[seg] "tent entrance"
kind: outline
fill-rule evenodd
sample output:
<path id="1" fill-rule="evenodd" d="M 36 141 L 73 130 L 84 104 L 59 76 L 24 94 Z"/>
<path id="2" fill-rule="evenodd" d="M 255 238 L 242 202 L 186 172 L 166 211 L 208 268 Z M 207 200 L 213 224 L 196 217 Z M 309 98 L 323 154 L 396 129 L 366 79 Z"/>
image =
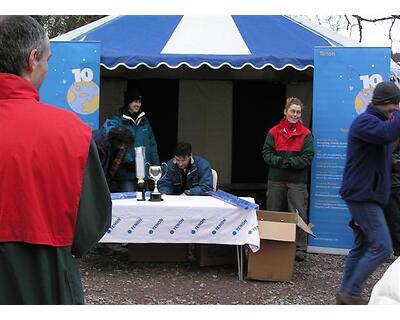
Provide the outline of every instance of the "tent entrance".
<path id="1" fill-rule="evenodd" d="M 267 132 L 281 120 L 283 116 L 283 108 L 285 103 L 286 91 L 286 85 L 277 82 L 259 81 L 234 81 L 233 94 L 233 129 L 232 164 L 232 184 L 265 184 L 267 180 L 268 171 L 265 163 L 262 157 L 261 152 Z"/>
<path id="2" fill-rule="evenodd" d="M 127 91 L 137 88 L 139 89 L 142 95 L 142 109 L 147 115 L 153 130 L 157 142 L 159 157 L 161 162 L 166 161 L 172 158 L 174 152 L 177 139 L 178 114 L 179 96 L 179 80 L 151 79 L 147 79 L 145 80 L 128 80 L 127 85 Z"/>

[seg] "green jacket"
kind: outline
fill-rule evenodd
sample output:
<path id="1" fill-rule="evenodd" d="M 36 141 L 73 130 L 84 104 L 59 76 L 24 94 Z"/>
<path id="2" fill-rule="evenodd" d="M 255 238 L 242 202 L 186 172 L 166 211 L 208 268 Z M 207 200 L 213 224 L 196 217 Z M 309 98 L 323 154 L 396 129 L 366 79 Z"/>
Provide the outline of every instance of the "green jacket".
<path id="1" fill-rule="evenodd" d="M 108 188 L 102 169 L 95 144 L 92 141 L 84 173 L 83 181 L 76 226 L 72 247 L 59 247 L 59 248 L 43 245 L 13 242 L 0 243 L 0 304 L 84 304 L 84 297 L 78 264 L 75 257 L 81 257 L 95 244 L 99 241 L 110 226 L 111 220 L 111 200 Z"/>
<path id="2" fill-rule="evenodd" d="M 304 139 L 304 143 L 301 152 L 275 151 L 275 142 L 271 134 L 268 132 L 262 151 L 262 155 L 264 160 L 269 167 L 268 181 L 274 181 L 296 183 L 307 183 L 308 173 L 308 169 L 314 156 L 313 141 L 312 134 L 308 134 Z"/>

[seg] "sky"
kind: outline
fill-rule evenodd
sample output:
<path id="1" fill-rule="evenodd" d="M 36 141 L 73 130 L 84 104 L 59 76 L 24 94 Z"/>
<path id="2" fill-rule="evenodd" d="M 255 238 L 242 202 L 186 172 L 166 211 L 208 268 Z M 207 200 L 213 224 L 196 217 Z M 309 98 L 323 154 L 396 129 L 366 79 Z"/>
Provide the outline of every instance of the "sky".
<path id="1" fill-rule="evenodd" d="M 389 36 L 389 32 L 391 21 L 385 21 L 373 23 L 367 22 L 363 22 L 362 25 L 363 29 L 362 34 L 362 44 L 369 46 L 388 47 L 392 46 L 393 53 L 400 52 L 400 20 L 395 22 L 395 23 L 392 29 L 392 36 L 393 42 L 390 41 Z M 359 29 L 356 24 L 351 31 L 344 28 L 339 32 L 343 35 L 348 37 L 358 42 L 359 40 Z M 370 19 L 386 17 L 392 14 L 396 14 L 396 12 L 391 12 L 391 13 L 380 15 L 379 16 L 363 15 L 361 16 Z M 355 19 L 350 21 L 356 23 Z M 316 19 L 314 17 L 313 21 L 314 23 Z M 330 27 L 329 26 L 325 24 L 326 27 Z"/>

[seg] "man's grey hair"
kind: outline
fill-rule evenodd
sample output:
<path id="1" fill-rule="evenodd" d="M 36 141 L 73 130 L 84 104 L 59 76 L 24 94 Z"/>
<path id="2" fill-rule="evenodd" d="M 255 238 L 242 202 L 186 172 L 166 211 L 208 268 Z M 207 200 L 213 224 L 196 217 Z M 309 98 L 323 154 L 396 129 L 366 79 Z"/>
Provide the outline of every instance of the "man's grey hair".
<path id="1" fill-rule="evenodd" d="M 0 16 L 0 72 L 18 75 L 22 75 L 28 64 L 28 59 L 30 54 L 33 49 L 37 49 L 37 59 L 41 58 L 47 45 L 48 37 L 45 30 L 36 20 L 29 16 Z"/>

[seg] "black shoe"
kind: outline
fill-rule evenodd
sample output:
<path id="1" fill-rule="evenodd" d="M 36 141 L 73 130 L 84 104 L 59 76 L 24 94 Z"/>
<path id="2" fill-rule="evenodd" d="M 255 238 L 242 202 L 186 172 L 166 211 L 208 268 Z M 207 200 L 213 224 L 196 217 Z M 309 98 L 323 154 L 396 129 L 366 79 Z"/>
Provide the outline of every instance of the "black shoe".
<path id="1" fill-rule="evenodd" d="M 352 296 L 344 293 L 340 293 L 340 292 L 336 294 L 336 305 L 367 305 L 368 303 L 368 301 L 367 301 L 360 296 Z"/>
<path id="2" fill-rule="evenodd" d="M 306 257 L 306 253 L 302 251 L 297 251 L 296 253 L 295 260 L 298 261 L 304 261 Z"/>

